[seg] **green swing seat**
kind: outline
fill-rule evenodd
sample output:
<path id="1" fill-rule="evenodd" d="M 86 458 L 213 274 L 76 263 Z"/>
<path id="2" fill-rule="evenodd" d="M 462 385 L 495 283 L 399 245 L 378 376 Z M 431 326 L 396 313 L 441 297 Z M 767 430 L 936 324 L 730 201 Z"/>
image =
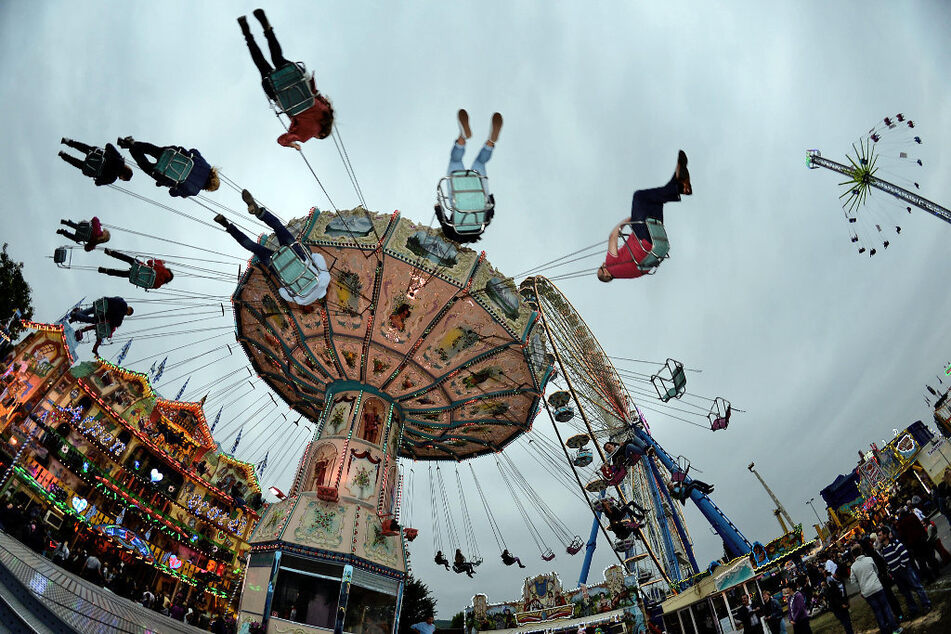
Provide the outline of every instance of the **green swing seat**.
<path id="1" fill-rule="evenodd" d="M 315 105 L 315 96 L 311 90 L 306 72 L 303 67 L 297 64 L 288 64 L 272 72 L 269 76 L 268 81 L 273 91 L 274 96 L 282 112 L 290 116 L 295 116 L 304 112 Z"/>
<path id="2" fill-rule="evenodd" d="M 293 249 L 293 245 L 281 246 L 271 257 L 271 266 L 284 288 L 293 296 L 303 297 L 309 294 L 319 283 L 318 276 L 309 265 L 309 262 L 304 261 L 298 253 Z"/>
<path id="3" fill-rule="evenodd" d="M 166 148 L 160 156 L 154 169 L 155 172 L 177 183 L 181 183 L 187 179 L 191 171 L 194 166 L 194 162 L 191 157 L 173 148 Z"/>
<path id="4" fill-rule="evenodd" d="M 685 393 L 686 379 L 685 371 L 683 365 L 678 361 L 672 359 L 668 359 L 661 371 L 651 377 L 651 381 L 654 386 L 659 398 L 664 402 L 679 398 Z"/>
<path id="5" fill-rule="evenodd" d="M 108 302 L 106 298 L 101 298 L 94 301 L 93 305 L 97 321 L 95 328 L 96 338 L 101 341 L 111 337 L 112 329 L 110 325 L 106 319 L 106 315 L 108 307 Z"/>
<path id="6" fill-rule="evenodd" d="M 155 269 L 144 264 L 137 262 L 131 266 L 129 274 L 129 280 L 134 285 L 146 289 L 152 289 L 157 275 Z"/>
<path id="7" fill-rule="evenodd" d="M 487 179 L 477 172 L 470 170 L 454 172 L 441 180 L 438 193 L 439 203 L 443 210 L 443 217 L 447 219 L 457 233 L 467 235 L 479 234 L 484 231 L 487 220 L 488 213 L 494 206 L 487 192 Z"/>
<path id="8" fill-rule="evenodd" d="M 647 272 L 657 268 L 663 259 L 667 258 L 669 253 L 669 241 L 663 224 L 659 221 L 653 218 L 647 218 L 646 223 L 652 245 L 651 251 L 647 255 L 638 265 L 639 270 Z"/>

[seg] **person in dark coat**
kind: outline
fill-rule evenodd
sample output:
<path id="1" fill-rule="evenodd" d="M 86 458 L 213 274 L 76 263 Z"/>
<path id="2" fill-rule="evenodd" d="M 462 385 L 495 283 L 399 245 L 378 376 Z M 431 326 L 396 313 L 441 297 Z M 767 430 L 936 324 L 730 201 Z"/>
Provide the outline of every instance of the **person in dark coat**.
<path id="1" fill-rule="evenodd" d="M 832 613 L 840 622 L 846 634 L 853 634 L 853 629 L 849 609 L 849 599 L 843 584 L 837 579 L 835 575 L 829 574 L 824 581 L 822 587 L 827 605 Z"/>
<path id="2" fill-rule="evenodd" d="M 134 314 L 133 308 L 121 297 L 106 297 L 106 303 L 105 321 L 110 327 L 110 335 L 122 324 L 125 317 Z M 98 321 L 94 306 L 82 310 L 74 309 L 69 316 L 69 322 L 79 322 L 92 324 L 76 331 L 76 340 L 81 342 L 83 333 L 95 329 Z M 98 350 L 103 340 L 97 337 L 92 350 L 94 355 L 98 355 Z"/>
<path id="3" fill-rule="evenodd" d="M 917 564 L 923 581 L 928 584 L 939 576 L 941 567 L 936 559 L 933 547 L 928 542 L 928 535 L 924 526 L 915 514 L 909 511 L 906 507 L 902 507 L 899 512 L 895 528 L 901 542 L 905 545 Z"/>
<path id="4" fill-rule="evenodd" d="M 166 146 L 160 147 L 151 143 L 134 140 L 131 136 L 122 138 L 118 139 L 117 144 L 121 147 L 128 150 L 141 169 L 155 179 L 157 186 L 169 187 L 169 194 L 173 197 L 188 197 L 196 195 L 203 191 L 216 191 L 221 184 L 216 169 L 207 162 L 197 149 L 187 149 L 182 146 Z M 190 158 L 193 162 L 193 167 L 183 182 L 177 182 L 157 170 L 158 160 L 166 150 L 174 150 Z"/>
<path id="5" fill-rule="evenodd" d="M 80 159 L 61 151 L 57 154 L 64 161 L 82 171 L 86 175 L 93 178 L 96 187 L 111 184 L 117 180 L 128 181 L 134 176 L 132 170 L 125 162 L 122 156 L 112 144 L 106 144 L 104 149 L 63 137 L 60 143 L 84 153 L 84 158 Z"/>

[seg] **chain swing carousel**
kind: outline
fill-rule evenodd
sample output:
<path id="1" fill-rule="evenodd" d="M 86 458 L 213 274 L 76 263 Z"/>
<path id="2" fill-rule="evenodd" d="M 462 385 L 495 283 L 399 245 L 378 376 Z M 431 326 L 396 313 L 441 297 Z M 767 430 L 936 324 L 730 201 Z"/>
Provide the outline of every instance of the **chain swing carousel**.
<path id="1" fill-rule="evenodd" d="M 293 408 L 317 424 L 287 498 L 269 507 L 250 539 L 253 549 L 240 606 L 241 622 L 279 619 L 350 632 L 395 631 L 406 568 L 406 543 L 411 531 L 397 524 L 402 485 L 397 458 L 451 462 L 497 452 L 530 428 L 552 369 L 544 353 L 533 349 L 536 314 L 519 296 L 513 284 L 491 266 L 484 255 L 445 241 L 437 232 L 394 214 L 384 215 L 358 209 L 336 213 L 312 213 L 289 224 L 304 248 L 325 258 L 332 276 L 325 302 L 303 306 L 283 300 L 277 291 L 287 281 L 252 259 L 233 296 L 237 336 L 257 373 Z M 272 235 L 263 243 L 276 246 Z"/>

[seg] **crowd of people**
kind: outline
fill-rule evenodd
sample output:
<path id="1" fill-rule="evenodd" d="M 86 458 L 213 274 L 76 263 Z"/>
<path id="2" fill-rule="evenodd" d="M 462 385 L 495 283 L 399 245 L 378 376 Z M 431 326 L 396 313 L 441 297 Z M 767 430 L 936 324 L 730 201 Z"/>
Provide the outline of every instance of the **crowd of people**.
<path id="1" fill-rule="evenodd" d="M 931 501 L 914 496 L 892 505 L 877 516 L 877 522 L 861 522 L 850 540 L 841 540 L 820 551 L 815 558 L 788 574 L 783 585 L 783 597 L 788 607 L 788 620 L 795 634 L 812 633 L 810 619 L 827 610 L 833 614 L 846 634 L 853 634 L 850 600 L 845 584 L 850 581 L 856 585 L 862 598 L 870 607 L 882 634 L 901 632 L 900 624 L 928 613 L 932 608 L 932 601 L 922 585 L 937 579 L 943 568 L 951 562 L 951 557 L 938 536 L 936 524 L 926 514 L 933 508 L 944 513 L 949 510 L 948 485 L 941 485 Z M 771 634 L 787 632 L 782 605 L 767 592 L 760 598 L 746 596 L 735 616 L 745 631 L 757 631 L 761 621 Z M 898 592 L 904 597 L 904 607 L 897 599 Z"/>
<path id="2" fill-rule="evenodd" d="M 134 559 L 125 562 L 121 552 L 104 538 L 98 538 L 80 529 L 70 518 L 66 518 L 61 528 L 53 530 L 41 519 L 41 507 L 36 504 L 28 505 L 22 495 L 14 496 L 6 495 L 0 502 L 0 530 L 17 539 L 36 553 L 48 559 L 65 570 L 115 594 L 169 617 L 220 634 L 235 634 L 236 622 L 232 614 L 211 615 L 202 599 L 203 592 L 195 592 L 190 602 L 183 591 L 173 595 L 160 582 L 153 586 L 145 581 L 151 578 L 145 566 Z"/>

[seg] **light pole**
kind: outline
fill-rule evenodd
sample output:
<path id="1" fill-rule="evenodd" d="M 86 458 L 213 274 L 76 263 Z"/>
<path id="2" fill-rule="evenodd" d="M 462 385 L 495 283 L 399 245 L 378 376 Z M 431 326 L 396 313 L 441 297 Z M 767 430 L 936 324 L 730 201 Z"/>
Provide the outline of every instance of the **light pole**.
<path id="1" fill-rule="evenodd" d="M 821 532 L 820 528 L 823 523 L 816 510 L 813 504 L 815 498 L 813 497 L 804 503 L 811 507 L 817 519 L 817 533 L 821 539 Z"/>

